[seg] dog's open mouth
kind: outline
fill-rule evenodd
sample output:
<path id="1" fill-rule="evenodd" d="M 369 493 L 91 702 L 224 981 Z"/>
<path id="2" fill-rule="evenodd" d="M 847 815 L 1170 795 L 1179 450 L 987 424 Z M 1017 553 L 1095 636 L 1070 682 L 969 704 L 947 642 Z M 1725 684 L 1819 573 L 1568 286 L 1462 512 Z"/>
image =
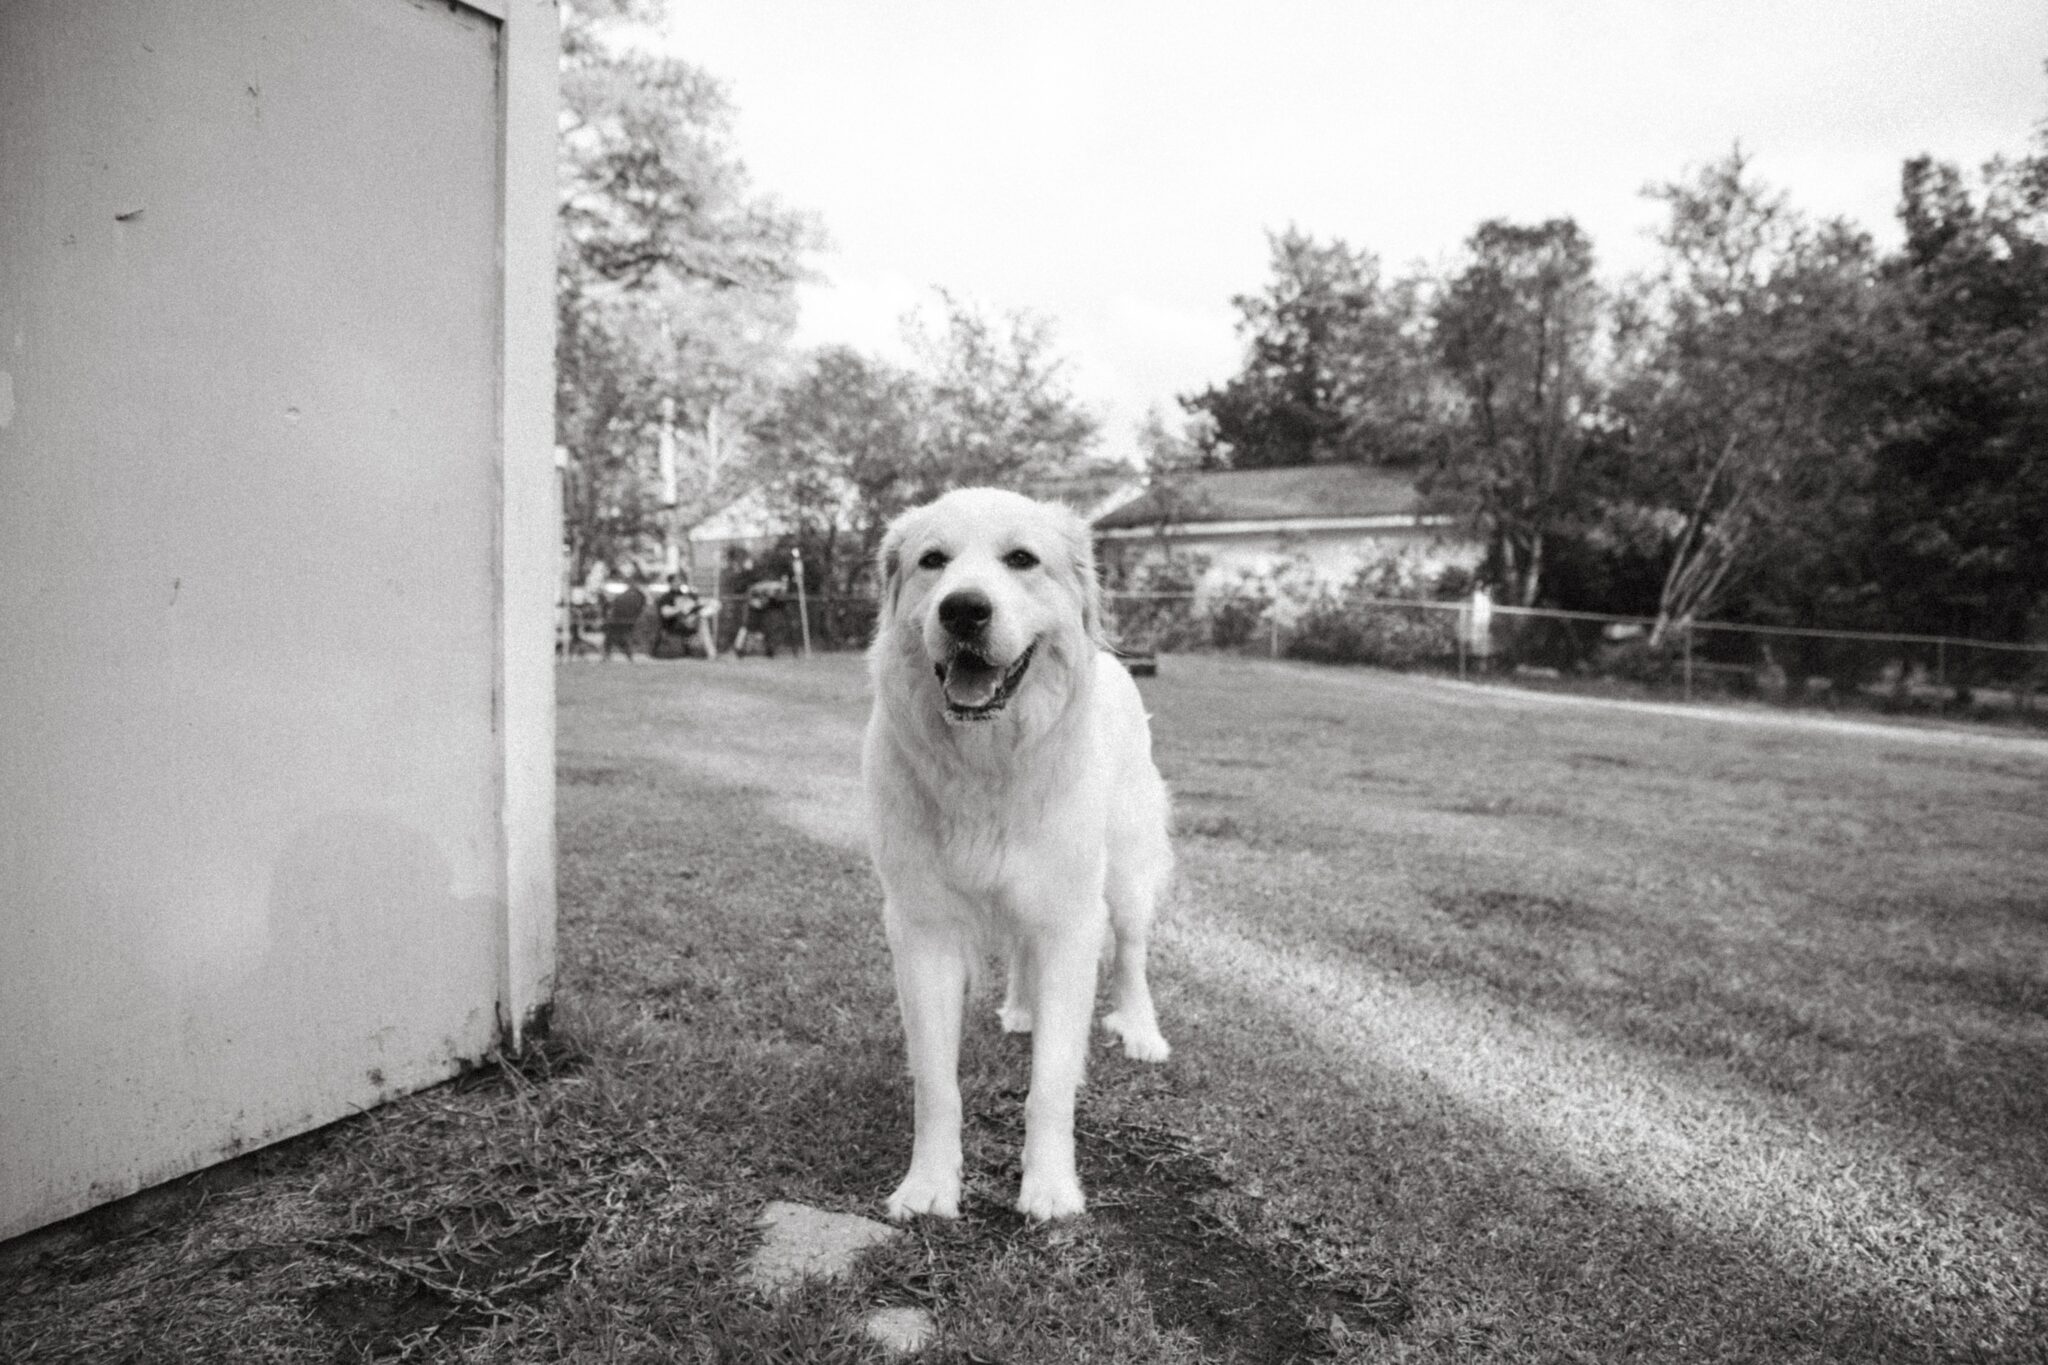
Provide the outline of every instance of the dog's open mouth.
<path id="1" fill-rule="evenodd" d="M 946 661 L 933 666 L 941 684 L 947 719 L 957 721 L 978 721 L 992 718 L 1002 710 L 1014 693 L 1035 653 L 1035 642 L 1007 667 L 999 666 L 968 647 L 957 648 Z"/>

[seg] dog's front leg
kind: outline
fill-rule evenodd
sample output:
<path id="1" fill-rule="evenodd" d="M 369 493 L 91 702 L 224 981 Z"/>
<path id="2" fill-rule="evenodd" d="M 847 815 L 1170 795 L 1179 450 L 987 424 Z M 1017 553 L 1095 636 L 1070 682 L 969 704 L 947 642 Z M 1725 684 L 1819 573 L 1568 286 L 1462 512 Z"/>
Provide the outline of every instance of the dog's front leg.
<path id="1" fill-rule="evenodd" d="M 958 1217 L 962 1162 L 961 1136 L 962 1108 L 958 1080 L 958 1058 L 968 965 L 957 934 L 899 922 L 892 912 L 889 933 L 908 1058 L 914 1089 L 914 1142 L 909 1172 L 887 1201 L 886 1214 L 896 1222 L 921 1213 L 951 1218 Z"/>
<path id="2" fill-rule="evenodd" d="M 1077 1094 L 1083 1080 L 1102 931 L 1099 914 L 1084 922 L 1038 933 L 1028 948 L 1033 957 L 1036 990 L 1031 1084 L 1026 1106 L 1022 1177 L 1018 1207 L 1028 1218 L 1050 1219 L 1080 1214 L 1086 1206 L 1076 1167 L 1073 1127 Z"/>

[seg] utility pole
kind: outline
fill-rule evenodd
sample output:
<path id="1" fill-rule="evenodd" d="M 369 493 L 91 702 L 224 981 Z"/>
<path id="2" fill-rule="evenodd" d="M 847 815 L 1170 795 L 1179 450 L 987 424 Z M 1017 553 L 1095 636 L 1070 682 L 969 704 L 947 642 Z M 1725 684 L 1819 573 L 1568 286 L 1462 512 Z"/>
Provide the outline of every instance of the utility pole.
<path id="1" fill-rule="evenodd" d="M 672 396 L 664 396 L 661 401 L 661 423 L 658 435 L 658 484 L 662 513 L 662 532 L 665 574 L 675 574 L 680 566 L 678 491 L 675 421 L 675 402 Z"/>

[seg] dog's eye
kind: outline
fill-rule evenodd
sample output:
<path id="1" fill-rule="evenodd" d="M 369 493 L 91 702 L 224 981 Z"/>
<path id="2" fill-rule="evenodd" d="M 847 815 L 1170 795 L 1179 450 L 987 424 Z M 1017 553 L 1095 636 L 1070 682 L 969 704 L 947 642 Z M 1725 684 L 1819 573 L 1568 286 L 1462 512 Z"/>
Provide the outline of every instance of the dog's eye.
<path id="1" fill-rule="evenodd" d="M 1039 558 L 1029 550 L 1019 548 L 1004 556 L 1004 564 L 1016 570 L 1027 570 L 1040 564 Z"/>
<path id="2" fill-rule="evenodd" d="M 930 570 L 943 569 L 949 561 L 947 555 L 942 551 L 933 549 L 927 551 L 918 561 L 919 568 Z"/>

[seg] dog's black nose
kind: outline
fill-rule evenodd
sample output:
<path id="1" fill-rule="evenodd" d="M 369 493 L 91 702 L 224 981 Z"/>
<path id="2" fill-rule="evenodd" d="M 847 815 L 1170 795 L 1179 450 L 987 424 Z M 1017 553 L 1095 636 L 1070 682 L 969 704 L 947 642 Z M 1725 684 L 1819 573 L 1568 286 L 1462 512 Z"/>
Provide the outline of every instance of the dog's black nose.
<path id="1" fill-rule="evenodd" d="M 978 633 L 987 625 L 993 614 L 993 603 L 987 595 L 977 590 L 962 590 L 950 594 L 941 600 L 938 609 L 939 621 L 948 632 L 957 637 L 966 637 Z"/>

